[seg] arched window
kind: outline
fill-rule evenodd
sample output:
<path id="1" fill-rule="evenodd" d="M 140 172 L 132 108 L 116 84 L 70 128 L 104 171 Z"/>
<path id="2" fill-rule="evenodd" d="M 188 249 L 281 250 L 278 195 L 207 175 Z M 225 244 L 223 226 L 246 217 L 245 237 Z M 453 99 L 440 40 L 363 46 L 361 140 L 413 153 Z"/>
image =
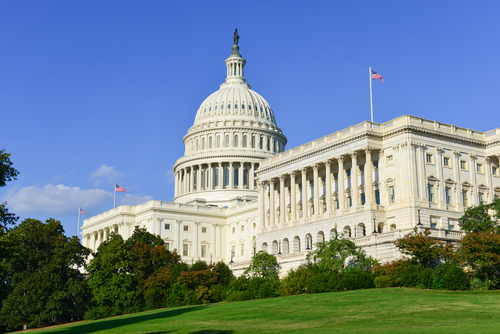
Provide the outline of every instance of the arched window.
<path id="1" fill-rule="evenodd" d="M 262 245 L 262 251 L 267 252 L 268 246 L 266 242 L 265 241 Z"/>
<path id="2" fill-rule="evenodd" d="M 198 175 L 197 171 L 193 171 L 193 177 L 194 189 L 196 192 L 197 188 L 197 173 Z"/>
<path id="3" fill-rule="evenodd" d="M 205 138 L 202 138 L 202 150 L 206 149 L 205 148 Z"/>
<path id="4" fill-rule="evenodd" d="M 238 135 L 235 135 L 234 138 L 234 147 L 238 147 Z"/>
<path id="5" fill-rule="evenodd" d="M 255 148 L 255 136 L 252 136 L 251 139 L 251 148 Z"/>
<path id="6" fill-rule="evenodd" d="M 293 252 L 296 253 L 300 252 L 301 250 L 300 238 L 299 236 L 295 236 L 293 242 Z"/>
<path id="7" fill-rule="evenodd" d="M 217 168 L 219 167 L 215 168 L 215 186 L 218 187 L 219 185 L 219 168 Z"/>
<path id="8" fill-rule="evenodd" d="M 224 187 L 228 187 L 229 185 L 229 170 L 226 166 L 226 168 L 224 168 Z"/>
<path id="9" fill-rule="evenodd" d="M 284 240 L 283 238 L 282 245 L 282 253 L 285 254 L 289 254 L 289 242 L 287 238 L 285 238 Z"/>
<path id="10" fill-rule="evenodd" d="M 220 136 L 217 136 L 216 145 L 217 148 L 220 148 Z"/>
<path id="11" fill-rule="evenodd" d="M 247 147 L 247 135 L 243 135 L 243 147 Z"/>
<path id="12" fill-rule="evenodd" d="M 226 135 L 225 138 L 225 142 L 224 146 L 227 147 L 229 147 L 229 135 Z"/>
<path id="13" fill-rule="evenodd" d="M 205 189 L 205 185 L 204 180 L 205 180 L 204 175 L 205 175 L 204 170 L 201 170 L 201 190 L 204 190 Z"/>
<path id="14" fill-rule="evenodd" d="M 270 151 L 270 138 L 267 138 L 267 151 Z"/>
<path id="15" fill-rule="evenodd" d="M 209 137 L 209 149 L 212 149 L 212 137 Z"/>
<path id="16" fill-rule="evenodd" d="M 260 136 L 259 149 L 262 150 L 263 148 L 263 138 L 264 140 L 263 136 Z"/>
<path id="17" fill-rule="evenodd" d="M 248 186 L 248 171 L 245 167 L 245 169 L 243 169 L 243 186 L 246 187 Z"/>
<path id="18" fill-rule="evenodd" d="M 275 239 L 272 243 L 272 254 L 277 255 L 278 253 L 278 241 L 276 240 Z"/>
<path id="19" fill-rule="evenodd" d="M 198 143 L 198 139 L 196 139 L 196 151 L 200 150 L 199 149 Z"/>
<path id="20" fill-rule="evenodd" d="M 206 186 L 207 190 L 210 184 L 209 181 L 209 178 L 210 174 L 208 169 L 207 168 L 206 175 Z"/>
<path id="21" fill-rule="evenodd" d="M 237 187 L 239 186 L 239 168 L 234 168 L 234 186 Z"/>

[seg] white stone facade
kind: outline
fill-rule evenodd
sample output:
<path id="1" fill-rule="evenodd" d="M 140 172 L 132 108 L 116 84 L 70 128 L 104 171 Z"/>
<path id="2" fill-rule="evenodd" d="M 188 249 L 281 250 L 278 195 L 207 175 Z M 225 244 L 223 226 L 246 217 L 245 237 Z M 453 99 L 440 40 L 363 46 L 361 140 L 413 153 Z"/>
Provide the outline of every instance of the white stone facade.
<path id="1" fill-rule="evenodd" d="M 411 231 L 419 221 L 431 229 L 432 237 L 451 243 L 462 238 L 457 221 L 467 206 L 491 201 L 500 196 L 500 128 L 484 133 L 411 116 L 403 116 L 382 124 L 366 121 L 285 152 L 286 138 L 278 127 L 272 109 L 262 97 L 250 89 L 243 76 L 245 61 L 239 53 L 237 44 L 226 63 L 228 71 L 225 83 L 201 104 L 194 123 L 184 138 L 185 154 L 175 165 L 175 202 L 152 201 L 136 206 L 122 206 L 86 220 L 82 228 L 83 244 L 93 250 L 114 231 L 127 239 L 136 227 L 146 227 L 149 232 L 160 235 L 171 249 L 176 249 L 187 263 L 198 260 L 231 262 L 235 274 L 240 274 L 255 251 L 264 250 L 278 255 L 284 272 L 304 262 L 307 253 L 316 243 L 343 232 L 369 254 L 384 262 L 400 257 L 392 242 Z"/>

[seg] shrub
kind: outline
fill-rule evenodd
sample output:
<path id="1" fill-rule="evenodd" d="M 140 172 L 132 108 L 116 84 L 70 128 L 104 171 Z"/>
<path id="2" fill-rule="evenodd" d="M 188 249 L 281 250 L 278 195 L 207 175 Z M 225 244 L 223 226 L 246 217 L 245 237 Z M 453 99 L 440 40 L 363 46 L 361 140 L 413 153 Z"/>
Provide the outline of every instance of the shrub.
<path id="1" fill-rule="evenodd" d="M 208 269 L 208 266 L 206 262 L 201 260 L 198 260 L 191 266 L 189 270 L 192 271 L 199 271 Z"/>
<path id="2" fill-rule="evenodd" d="M 226 292 L 227 288 L 225 285 L 221 284 L 215 284 L 217 285 L 212 285 L 210 288 L 211 297 L 213 301 L 218 302 L 220 302 L 226 299 Z"/>
<path id="3" fill-rule="evenodd" d="M 393 286 L 393 282 L 392 282 L 390 277 L 388 276 L 383 275 L 383 276 L 376 277 L 374 280 L 374 284 L 376 288 L 385 288 Z"/>
<path id="4" fill-rule="evenodd" d="M 432 289 L 458 290 L 465 290 L 469 288 L 469 281 L 467 275 L 463 269 L 458 262 L 454 261 L 448 261 L 448 262 L 441 264 L 436 268 L 434 273 L 433 280 Z"/>
<path id="5" fill-rule="evenodd" d="M 425 267 L 421 264 L 407 263 L 406 270 L 400 278 L 400 282 L 401 286 L 408 287 L 415 287 L 424 289 L 428 289 L 432 288 L 433 280 L 433 274 L 430 268 Z"/>
<path id="6" fill-rule="evenodd" d="M 251 292 L 249 291 L 229 291 L 227 295 L 227 297 L 225 301 L 229 302 L 240 301 L 244 301 L 253 299 L 253 296 Z"/>
<path id="7" fill-rule="evenodd" d="M 393 284 L 392 286 L 401 286 L 401 278 L 406 271 L 408 266 L 412 262 L 407 259 L 400 259 L 395 261 L 394 261 L 375 267 L 374 271 L 377 276 L 388 276 Z"/>
<path id="8" fill-rule="evenodd" d="M 269 298 L 278 296 L 279 280 L 278 278 L 271 278 L 253 277 L 248 280 L 248 289 L 252 294 L 254 299 L 258 299 Z"/>
<path id="9" fill-rule="evenodd" d="M 478 290 L 483 290 L 485 289 L 485 285 L 483 281 L 479 278 L 477 278 L 477 277 L 473 279 L 470 284 L 470 289 L 473 290 L 477 291 Z"/>
<path id="10" fill-rule="evenodd" d="M 343 274 L 342 281 L 342 285 L 345 290 L 349 290 L 368 289 L 374 288 L 374 274 L 368 271 L 364 270 L 360 268 L 353 268 Z"/>
<path id="11" fill-rule="evenodd" d="M 193 299 L 197 301 L 201 301 L 204 304 L 209 303 L 211 300 L 211 292 L 207 287 L 203 286 L 199 286 L 195 291 L 193 297 Z"/>
<path id="12" fill-rule="evenodd" d="M 298 268 L 290 270 L 287 275 L 280 281 L 279 292 L 279 296 L 286 296 L 293 295 L 302 294 L 306 292 L 306 283 L 309 278 L 316 274 L 310 267 L 306 266 L 299 266 Z"/>
<path id="13" fill-rule="evenodd" d="M 330 277 L 333 272 L 324 272 L 320 273 L 314 273 L 308 277 L 305 283 L 306 291 L 308 293 L 318 293 L 330 291 L 329 286 L 329 281 Z"/>

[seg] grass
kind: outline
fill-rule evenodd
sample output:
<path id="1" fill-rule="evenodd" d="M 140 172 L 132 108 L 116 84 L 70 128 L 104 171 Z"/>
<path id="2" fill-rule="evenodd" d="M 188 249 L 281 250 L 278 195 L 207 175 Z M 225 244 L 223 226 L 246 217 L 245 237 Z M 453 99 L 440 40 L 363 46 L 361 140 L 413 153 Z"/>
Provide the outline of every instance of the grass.
<path id="1" fill-rule="evenodd" d="M 274 333 L 388 333 L 498 333 L 500 329 L 500 291 L 454 292 L 391 288 L 315 294 L 230 303 L 223 303 L 156 310 L 95 321 L 89 321 L 32 331 L 36 333 L 82 334 L 93 333 L 140 333 L 155 334 L 178 333 Z"/>

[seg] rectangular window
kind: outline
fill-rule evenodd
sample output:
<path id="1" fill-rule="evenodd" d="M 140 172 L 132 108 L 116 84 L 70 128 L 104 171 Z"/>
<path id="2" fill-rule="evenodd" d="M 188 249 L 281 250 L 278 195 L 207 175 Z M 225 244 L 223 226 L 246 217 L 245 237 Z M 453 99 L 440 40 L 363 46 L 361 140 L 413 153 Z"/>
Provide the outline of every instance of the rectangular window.
<path id="1" fill-rule="evenodd" d="M 380 205 L 380 193 L 378 189 L 377 189 L 373 192 L 375 192 L 375 200 L 377 205 Z"/>
<path id="2" fill-rule="evenodd" d="M 244 225 L 241 226 L 241 230 L 243 233 L 244 229 Z"/>
<path id="3" fill-rule="evenodd" d="M 202 233 L 207 233 L 207 227 L 202 227 Z"/>
<path id="4" fill-rule="evenodd" d="M 479 192 L 478 195 L 479 203 L 482 204 L 484 203 L 484 193 Z"/>
<path id="5" fill-rule="evenodd" d="M 431 154 L 426 154 L 426 162 L 430 164 L 433 164 L 433 155 Z"/>
<path id="6" fill-rule="evenodd" d="M 184 233 L 185 232 L 189 232 L 189 225 L 184 225 L 183 228 Z"/>
<path id="7" fill-rule="evenodd" d="M 338 173 L 335 173 L 333 174 L 334 180 L 338 180 Z"/>
<path id="8" fill-rule="evenodd" d="M 166 230 L 170 230 L 170 224 L 168 223 L 166 223 L 164 227 L 165 227 Z"/>
<path id="9" fill-rule="evenodd" d="M 428 194 L 429 202 L 435 203 L 434 198 L 434 185 L 430 184 L 428 186 Z"/>
<path id="10" fill-rule="evenodd" d="M 201 257 L 205 258 L 206 256 L 207 258 L 207 247 L 206 245 L 202 245 L 201 248 Z"/>
<path id="11" fill-rule="evenodd" d="M 379 166 L 378 161 L 379 160 L 375 160 L 374 162 L 373 160 L 373 165 L 374 169 L 378 169 Z"/>
<path id="12" fill-rule="evenodd" d="M 500 198 L 500 194 L 496 193 L 494 195 L 494 200 L 496 200 Z"/>
<path id="13" fill-rule="evenodd" d="M 396 225 L 395 224 L 391 224 L 390 227 L 391 232 L 396 231 Z"/>
<path id="14" fill-rule="evenodd" d="M 168 243 L 165 243 L 165 249 L 168 251 L 170 251 L 170 243 L 166 242 Z"/>
<path id="15" fill-rule="evenodd" d="M 189 256 L 189 244 L 183 244 L 183 256 Z"/>
<path id="16" fill-rule="evenodd" d="M 339 203 L 338 199 L 335 199 L 334 204 L 335 202 L 335 210 L 339 210 Z"/>
<path id="17" fill-rule="evenodd" d="M 365 165 L 363 164 L 358 166 L 359 170 L 359 173 L 362 174 L 364 173 Z"/>
<path id="18" fill-rule="evenodd" d="M 478 174 L 479 173 L 483 173 L 483 166 L 482 164 L 478 164 L 476 165 L 477 169 Z"/>
<path id="19" fill-rule="evenodd" d="M 350 177 L 351 175 L 351 169 L 349 168 L 347 169 L 345 169 L 346 177 Z"/>
<path id="20" fill-rule="evenodd" d="M 446 204 L 448 205 L 452 205 L 451 188 L 449 187 L 445 187 Z"/>
<path id="21" fill-rule="evenodd" d="M 461 160 L 460 163 L 460 169 L 463 170 L 467 170 L 467 164 L 465 160 Z"/>
<path id="22" fill-rule="evenodd" d="M 360 199 L 361 205 L 365 205 L 366 200 L 365 197 L 365 193 L 361 193 L 360 195 Z"/>
<path id="23" fill-rule="evenodd" d="M 395 202 L 395 195 L 394 186 L 390 186 L 389 189 L 389 202 L 392 204 L 396 203 Z"/>
<path id="24" fill-rule="evenodd" d="M 496 176 L 500 175 L 498 173 L 498 167 L 493 166 L 492 169 L 492 174 Z"/>
<path id="25" fill-rule="evenodd" d="M 241 256 L 243 257 L 244 256 L 244 252 L 245 248 L 244 246 L 246 245 L 242 244 L 241 245 Z"/>
<path id="26" fill-rule="evenodd" d="M 236 230 L 234 226 L 232 229 L 232 233 L 234 234 Z"/>
<path id="27" fill-rule="evenodd" d="M 347 199 L 347 206 L 348 208 L 352 207 L 352 200 L 351 196 L 348 196 Z"/>
<path id="28" fill-rule="evenodd" d="M 393 164 L 393 156 L 391 155 L 389 156 L 387 156 L 387 164 L 389 165 Z"/>
<path id="29" fill-rule="evenodd" d="M 449 167 L 451 166 L 450 163 L 450 158 L 446 157 L 444 157 L 444 161 L 443 159 L 444 165 L 445 167 Z"/>
<path id="30" fill-rule="evenodd" d="M 469 206 L 468 201 L 468 191 L 466 190 L 462 190 L 462 194 L 463 204 L 466 208 L 467 207 Z"/>

